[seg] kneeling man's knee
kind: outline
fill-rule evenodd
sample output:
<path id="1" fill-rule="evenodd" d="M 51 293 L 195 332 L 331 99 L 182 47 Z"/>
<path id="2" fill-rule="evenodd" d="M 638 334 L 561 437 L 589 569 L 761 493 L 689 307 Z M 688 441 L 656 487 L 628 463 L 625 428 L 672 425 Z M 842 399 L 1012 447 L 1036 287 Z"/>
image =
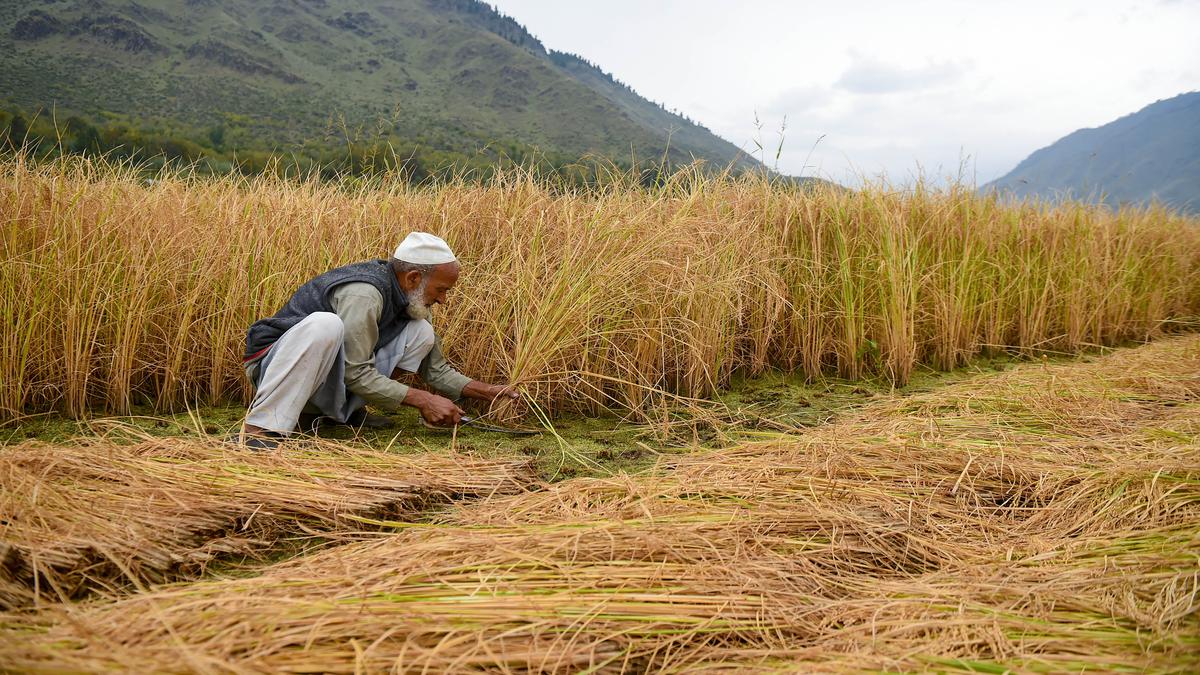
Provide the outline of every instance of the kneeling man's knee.
<path id="1" fill-rule="evenodd" d="M 330 312 L 314 312 L 304 319 L 304 331 L 309 334 L 311 340 L 323 346 L 335 348 L 341 345 L 344 339 L 344 323 L 338 315 Z"/>
<path id="2" fill-rule="evenodd" d="M 410 329 L 412 332 L 411 344 L 418 344 L 433 343 L 435 339 L 434 329 L 431 323 L 425 319 L 410 321 Z"/>

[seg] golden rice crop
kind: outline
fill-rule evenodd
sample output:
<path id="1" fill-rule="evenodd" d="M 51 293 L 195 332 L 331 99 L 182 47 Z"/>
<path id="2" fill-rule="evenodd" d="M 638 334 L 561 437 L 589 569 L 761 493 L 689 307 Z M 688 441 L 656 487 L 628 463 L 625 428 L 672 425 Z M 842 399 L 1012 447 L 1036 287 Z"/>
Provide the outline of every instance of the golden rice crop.
<path id="1" fill-rule="evenodd" d="M 1200 441 L 1198 433 L 1200 338 L 1187 336 L 1077 364 L 1020 367 L 918 397 L 882 401 L 845 420 L 792 437 L 678 460 L 675 468 L 641 476 L 567 481 L 545 490 L 459 505 L 431 523 L 394 523 L 394 531 L 265 568 L 257 577 L 173 585 L 108 604 L 55 610 L 34 621 L 10 622 L 0 642 L 0 662 L 24 671 L 289 672 L 458 672 L 480 668 L 504 672 L 953 670 L 995 672 L 1194 672 L 1200 665 Z"/>
<path id="2" fill-rule="evenodd" d="M 145 399 L 165 408 L 240 396 L 247 388 L 238 363 L 245 327 L 279 307 L 293 289 L 312 275 L 357 259 L 386 256 L 407 231 L 428 230 L 447 238 L 466 265 L 459 287 L 436 321 L 453 361 L 475 377 L 517 383 L 548 411 L 615 406 L 643 409 L 660 389 L 703 396 L 738 370 L 755 374 L 769 367 L 806 373 L 879 374 L 903 384 L 919 362 L 950 369 L 982 351 L 1067 351 L 1152 337 L 1200 316 L 1200 228 L 1193 220 L 1156 208 L 1112 212 L 1078 205 L 1005 204 L 965 188 L 896 190 L 880 183 L 860 190 L 794 187 L 750 177 L 734 180 L 684 170 L 657 189 L 609 186 L 590 192 L 562 190 L 520 171 L 502 174 L 483 184 L 460 182 L 415 186 L 386 180 L 353 186 L 256 179 L 189 179 L 164 175 L 149 185 L 133 171 L 80 159 L 34 165 L 19 157 L 0 160 L 0 315 L 10 329 L 0 332 L 0 417 L 9 418 L 52 408 L 78 415 L 97 407 L 120 412 Z"/>
<path id="3" fill-rule="evenodd" d="M 293 443 L 279 452 L 252 453 L 210 440 L 148 439 L 133 446 L 97 440 L 69 446 L 31 443 L 5 448 L 0 453 L 0 609 L 23 608 L 38 602 L 72 599 L 89 590 L 108 590 L 197 575 L 214 559 L 261 555 L 282 538 L 361 529 L 360 516 L 401 516 L 456 497 L 510 492 L 534 481 L 526 462 L 478 459 L 455 454 L 400 455 L 321 442 Z"/>

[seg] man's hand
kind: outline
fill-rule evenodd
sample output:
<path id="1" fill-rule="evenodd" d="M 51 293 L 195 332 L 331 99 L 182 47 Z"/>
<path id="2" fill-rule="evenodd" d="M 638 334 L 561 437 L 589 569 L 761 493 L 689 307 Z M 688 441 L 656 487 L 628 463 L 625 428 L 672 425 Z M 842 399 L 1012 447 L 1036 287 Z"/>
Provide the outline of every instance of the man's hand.
<path id="1" fill-rule="evenodd" d="M 462 395 L 467 397 L 489 402 L 499 399 L 509 399 L 514 401 L 519 400 L 520 394 L 514 387 L 508 386 L 484 383 L 479 381 L 472 381 L 463 388 Z"/>
<path id="2" fill-rule="evenodd" d="M 403 402 L 407 405 L 417 408 L 423 418 L 429 423 L 440 426 L 452 426 L 459 423 L 464 411 L 447 398 L 417 388 L 411 387 Z"/>

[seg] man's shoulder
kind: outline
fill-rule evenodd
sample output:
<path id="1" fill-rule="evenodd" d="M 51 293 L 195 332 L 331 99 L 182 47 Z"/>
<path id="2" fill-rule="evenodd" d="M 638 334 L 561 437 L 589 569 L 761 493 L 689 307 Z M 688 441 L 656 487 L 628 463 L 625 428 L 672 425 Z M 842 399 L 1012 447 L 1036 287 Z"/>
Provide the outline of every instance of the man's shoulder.
<path id="1" fill-rule="evenodd" d="M 370 283 L 379 283 L 385 281 L 391 273 L 386 260 L 377 259 L 375 260 L 364 260 L 340 266 L 326 271 L 313 278 L 311 283 L 321 286 L 341 285 L 350 281 L 360 281 Z"/>
<path id="2" fill-rule="evenodd" d="M 368 301 L 382 305 L 383 297 L 379 290 L 371 283 L 358 281 L 350 281 L 337 286 L 330 291 L 330 300 L 335 302 L 352 299 Z"/>

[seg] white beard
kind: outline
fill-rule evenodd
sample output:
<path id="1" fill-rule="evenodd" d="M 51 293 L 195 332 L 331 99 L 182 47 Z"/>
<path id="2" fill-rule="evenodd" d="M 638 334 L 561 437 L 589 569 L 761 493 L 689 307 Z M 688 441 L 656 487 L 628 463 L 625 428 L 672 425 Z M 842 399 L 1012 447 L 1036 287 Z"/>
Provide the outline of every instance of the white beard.
<path id="1" fill-rule="evenodd" d="M 427 285 L 426 280 L 422 279 L 420 285 L 411 292 L 406 292 L 405 295 L 408 303 L 407 308 L 407 312 L 410 317 L 415 320 L 428 320 L 431 316 L 431 308 L 424 301 L 424 295 Z"/>

